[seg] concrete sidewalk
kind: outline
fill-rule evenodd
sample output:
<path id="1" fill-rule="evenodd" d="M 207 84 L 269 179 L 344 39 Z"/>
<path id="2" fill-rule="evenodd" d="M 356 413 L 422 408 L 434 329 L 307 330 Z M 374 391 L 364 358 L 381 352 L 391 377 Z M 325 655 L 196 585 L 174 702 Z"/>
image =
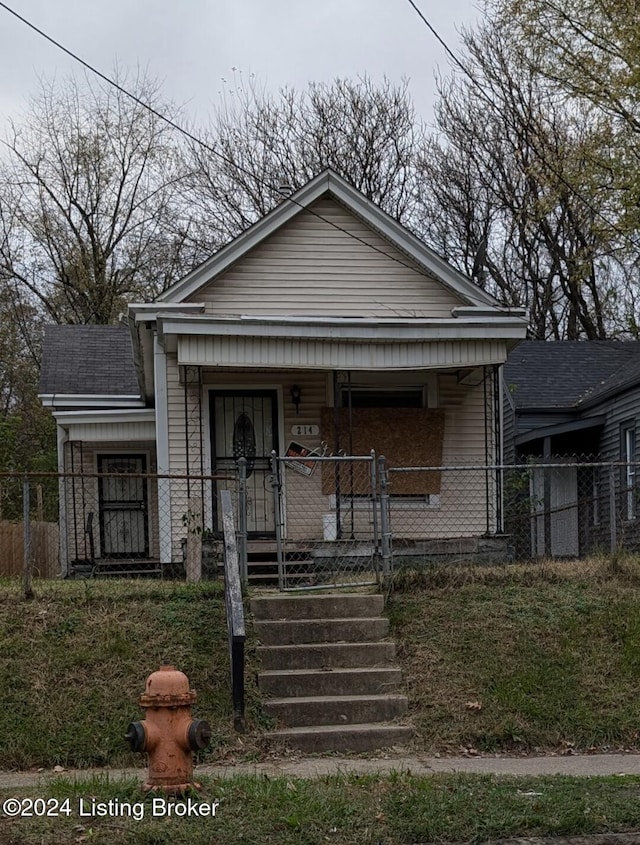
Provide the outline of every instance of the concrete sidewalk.
<path id="1" fill-rule="evenodd" d="M 581 776 L 640 775 L 640 754 L 596 754 L 584 755 L 516 757 L 501 756 L 449 757 L 404 756 L 371 758 L 327 757 L 285 759 L 259 763 L 242 763 L 199 766 L 196 774 L 220 778 L 229 778 L 241 775 L 311 778 L 337 774 L 365 774 L 409 771 L 415 775 L 427 776 L 438 773 L 465 773 L 521 776 L 558 775 Z M 91 769 L 31 772 L 0 772 L 0 789 L 40 786 L 55 778 L 63 777 L 71 780 L 84 781 L 96 777 L 105 777 L 113 780 L 132 777 L 144 779 L 146 768 L 129 769 Z"/>

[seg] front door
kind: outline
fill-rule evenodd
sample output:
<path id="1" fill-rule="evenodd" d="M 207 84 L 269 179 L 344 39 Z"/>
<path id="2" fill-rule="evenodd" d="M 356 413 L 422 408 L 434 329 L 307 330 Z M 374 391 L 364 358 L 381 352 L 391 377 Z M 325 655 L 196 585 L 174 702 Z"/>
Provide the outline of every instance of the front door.
<path id="1" fill-rule="evenodd" d="M 271 470 L 271 451 L 277 448 L 277 395 L 275 391 L 254 391 L 218 391 L 210 393 L 210 418 L 212 422 L 212 445 L 213 471 L 217 474 L 235 474 L 237 460 L 241 457 L 247 458 L 247 528 L 250 537 L 273 537 L 275 533 L 273 494 L 268 481 Z M 217 531 L 222 531 L 221 521 L 214 504 Z"/>
<path id="2" fill-rule="evenodd" d="M 146 472 L 146 457 L 142 455 L 98 455 L 99 520 L 101 557 L 106 558 L 137 559 L 149 556 Z"/>

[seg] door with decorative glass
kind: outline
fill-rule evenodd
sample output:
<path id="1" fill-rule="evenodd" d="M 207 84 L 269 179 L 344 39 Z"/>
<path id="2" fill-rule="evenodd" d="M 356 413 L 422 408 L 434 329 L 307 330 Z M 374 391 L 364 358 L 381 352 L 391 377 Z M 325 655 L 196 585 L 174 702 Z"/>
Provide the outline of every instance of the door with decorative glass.
<path id="1" fill-rule="evenodd" d="M 273 495 L 269 484 L 271 452 L 277 449 L 277 395 L 275 391 L 212 391 L 210 395 L 210 405 L 212 460 L 214 474 L 235 474 L 239 457 L 247 459 L 247 529 L 250 538 L 272 538 L 275 534 Z M 217 494 L 214 498 L 214 512 L 216 531 L 222 531 L 221 519 L 218 512 Z"/>

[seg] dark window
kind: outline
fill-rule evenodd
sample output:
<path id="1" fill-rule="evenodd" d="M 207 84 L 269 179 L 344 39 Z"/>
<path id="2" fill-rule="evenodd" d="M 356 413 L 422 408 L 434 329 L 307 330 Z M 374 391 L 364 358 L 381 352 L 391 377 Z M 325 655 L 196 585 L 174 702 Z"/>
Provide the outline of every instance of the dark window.
<path id="1" fill-rule="evenodd" d="M 423 408 L 423 388 L 408 388 L 388 389 L 342 386 L 341 391 L 343 407 L 364 408 Z"/>

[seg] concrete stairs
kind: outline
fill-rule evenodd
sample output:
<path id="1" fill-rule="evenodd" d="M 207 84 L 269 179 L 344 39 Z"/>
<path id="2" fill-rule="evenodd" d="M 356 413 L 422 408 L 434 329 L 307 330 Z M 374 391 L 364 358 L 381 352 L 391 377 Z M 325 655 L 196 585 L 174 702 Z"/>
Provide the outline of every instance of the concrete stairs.
<path id="1" fill-rule="evenodd" d="M 405 743 L 411 738 L 412 728 L 394 721 L 407 712 L 407 698 L 398 692 L 401 682 L 401 671 L 395 664 L 395 644 L 382 639 L 388 635 L 389 623 L 383 616 L 383 597 L 379 595 L 353 594 L 309 594 L 296 596 L 264 596 L 254 598 L 251 603 L 255 630 L 261 645 L 257 648 L 262 668 L 258 675 L 258 686 L 264 696 L 263 709 L 280 727 L 268 735 L 274 741 L 305 752 L 346 751 L 364 752 Z"/>

